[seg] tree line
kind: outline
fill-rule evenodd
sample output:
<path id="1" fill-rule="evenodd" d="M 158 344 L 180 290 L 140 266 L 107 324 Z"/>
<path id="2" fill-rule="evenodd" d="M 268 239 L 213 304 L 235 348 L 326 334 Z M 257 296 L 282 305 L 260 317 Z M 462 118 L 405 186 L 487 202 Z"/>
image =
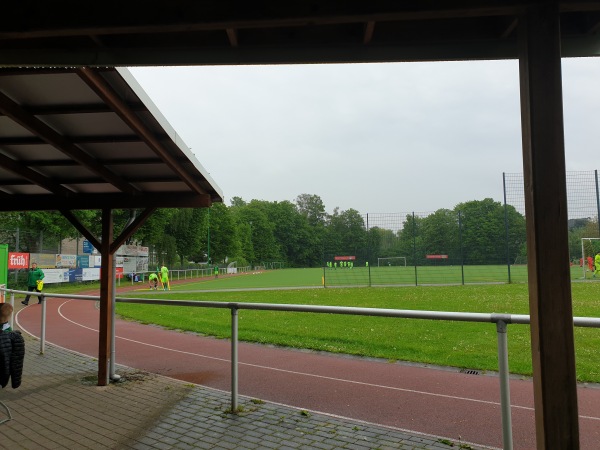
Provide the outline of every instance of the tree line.
<path id="1" fill-rule="evenodd" d="M 148 247 L 172 267 L 183 266 L 190 262 L 220 264 L 236 261 L 238 266 L 259 265 L 265 262 L 280 261 L 287 267 L 320 267 L 337 256 L 352 255 L 361 263 L 368 260 L 374 262 L 383 257 L 406 257 L 408 264 L 426 264 L 440 261 L 428 261 L 426 255 L 447 255 L 447 263 L 486 264 L 524 263 L 526 259 L 526 242 L 525 219 L 513 206 L 506 206 L 490 198 L 459 203 L 452 209 L 439 209 L 433 213 L 396 215 L 392 221 L 383 222 L 377 214 L 363 215 L 354 209 L 342 210 L 336 207 L 330 215 L 319 195 L 301 194 L 293 201 L 244 200 L 233 196 L 230 207 L 219 202 L 209 208 L 191 209 L 159 209 L 129 240 Z M 63 238 L 79 236 L 73 226 L 57 212 L 33 212 L 3 213 L 3 230 L 19 228 L 21 233 L 20 251 L 38 252 L 39 232 Z M 578 258 L 581 253 L 581 237 L 598 237 L 597 221 L 591 218 L 570 222 L 571 258 Z M 100 235 L 100 211 L 76 211 L 78 218 L 93 234 Z M 115 230 L 121 230 L 130 218 L 130 211 L 118 210 L 114 214 Z M 12 239 L 5 231 L 4 243 Z"/>

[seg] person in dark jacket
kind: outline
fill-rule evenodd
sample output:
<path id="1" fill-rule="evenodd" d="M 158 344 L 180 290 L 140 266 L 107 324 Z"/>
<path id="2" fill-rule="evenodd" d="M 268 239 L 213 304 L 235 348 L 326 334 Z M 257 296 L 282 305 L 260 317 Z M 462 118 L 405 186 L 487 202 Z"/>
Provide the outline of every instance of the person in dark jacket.
<path id="1" fill-rule="evenodd" d="M 10 325 L 10 318 L 13 312 L 13 306 L 8 303 L 0 303 L 0 332 L 9 332 L 13 331 Z"/>
<path id="2" fill-rule="evenodd" d="M 25 345 L 23 337 L 19 331 L 12 331 L 0 333 L 0 385 L 3 389 L 8 383 L 9 379 L 11 380 L 11 385 L 14 390 L 21 385 L 25 350 Z"/>
<path id="3" fill-rule="evenodd" d="M 41 292 L 40 283 L 44 278 L 44 274 L 42 270 L 38 268 L 36 263 L 34 261 L 28 274 L 28 279 L 27 283 L 29 292 L 35 291 L 37 292 Z M 31 295 L 27 295 L 21 303 L 27 306 Z M 44 298 L 43 296 L 38 296 L 38 303 L 41 303 Z"/>

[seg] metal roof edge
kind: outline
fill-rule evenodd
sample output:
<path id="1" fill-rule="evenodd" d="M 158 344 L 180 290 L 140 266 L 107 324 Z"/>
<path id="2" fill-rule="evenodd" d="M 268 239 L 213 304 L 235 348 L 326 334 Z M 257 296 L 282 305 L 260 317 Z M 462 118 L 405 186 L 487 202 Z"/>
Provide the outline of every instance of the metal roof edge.
<path id="1" fill-rule="evenodd" d="M 149 96 L 130 71 L 125 67 L 115 67 L 115 69 L 139 98 L 153 116 L 171 139 L 176 146 L 178 147 L 212 187 L 222 200 L 224 198 L 221 188 L 216 183 L 209 173 L 186 144 Z"/>

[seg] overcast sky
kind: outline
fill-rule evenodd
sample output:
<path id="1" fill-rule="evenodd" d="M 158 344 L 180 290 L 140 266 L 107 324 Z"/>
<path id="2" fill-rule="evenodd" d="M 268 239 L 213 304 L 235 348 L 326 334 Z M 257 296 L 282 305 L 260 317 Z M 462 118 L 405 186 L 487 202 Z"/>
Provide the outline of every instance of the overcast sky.
<path id="1" fill-rule="evenodd" d="M 502 202 L 502 173 L 521 173 L 522 169 L 517 61 L 329 65 L 136 68 L 129 69 L 155 104 L 223 191 L 227 206 L 235 195 L 245 200 L 294 201 L 299 194 L 315 194 L 321 197 L 328 212 L 353 208 L 362 213 L 425 212 L 454 207 L 457 203 L 489 197 Z M 563 59 L 566 165 L 568 171 L 585 171 L 598 169 L 598 135 L 600 131 L 600 59 Z"/>

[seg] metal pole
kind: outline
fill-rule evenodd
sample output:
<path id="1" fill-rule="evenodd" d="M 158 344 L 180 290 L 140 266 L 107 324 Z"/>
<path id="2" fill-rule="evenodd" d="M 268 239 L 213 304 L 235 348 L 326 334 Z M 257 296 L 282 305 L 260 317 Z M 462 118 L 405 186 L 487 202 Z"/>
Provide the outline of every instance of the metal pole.
<path id="1" fill-rule="evenodd" d="M 599 230 L 600 233 L 600 195 L 598 179 L 598 172 L 599 171 L 595 170 L 595 181 L 596 193 L 597 213 L 597 219 Z"/>
<path id="2" fill-rule="evenodd" d="M 231 409 L 232 413 L 237 412 L 238 404 L 238 311 L 236 307 L 232 307 L 231 310 Z"/>
<path id="3" fill-rule="evenodd" d="M 15 239 L 15 251 L 19 253 L 20 243 L 20 229 L 17 225 Z M 18 284 L 18 279 L 20 271 L 18 268 L 14 273 L 15 277 L 15 284 Z M 14 303 L 13 306 L 14 308 Z"/>
<path id="4" fill-rule="evenodd" d="M 463 253 L 462 232 L 462 225 L 461 216 L 461 212 L 459 209 L 458 213 L 458 217 L 459 237 L 460 257 L 461 267 L 461 275 L 462 285 L 466 284 L 465 283 L 464 272 L 464 257 Z"/>
<path id="5" fill-rule="evenodd" d="M 367 212 L 366 217 L 367 239 L 367 260 L 368 262 L 371 258 L 371 235 L 369 227 L 369 216 Z M 370 269 L 370 267 L 369 266 L 368 273 L 368 286 L 371 287 L 372 285 Z"/>
<path id="6" fill-rule="evenodd" d="M 13 330 L 14 328 L 14 312 L 15 296 L 14 292 L 11 292 L 10 299 L 10 303 L 13 308 L 13 313 L 11 314 L 10 321 L 10 326 Z"/>
<path id="7" fill-rule="evenodd" d="M 586 265 L 584 249 L 584 239 L 581 239 L 581 243 L 582 257 L 581 261 L 582 263 L 583 277 L 581 278 L 585 279 L 586 277 Z"/>
<path id="8" fill-rule="evenodd" d="M 45 352 L 45 346 L 46 324 L 46 319 L 47 307 L 45 299 L 41 296 L 37 298 L 41 300 L 42 311 L 41 318 L 40 349 L 40 353 L 42 356 Z"/>
<path id="9" fill-rule="evenodd" d="M 504 450 L 513 450 L 512 428 L 509 379 L 508 356 L 507 333 L 507 323 L 501 319 L 496 322 L 497 329 L 498 347 L 498 356 L 500 383 L 501 411 L 502 419 L 503 445 Z"/>
<path id="10" fill-rule="evenodd" d="M 110 380 L 117 381 L 121 378 L 120 375 L 116 374 L 115 371 L 116 347 L 115 343 L 116 339 L 116 328 L 115 330 L 116 314 L 115 310 L 116 308 L 116 257 L 113 257 L 112 262 L 112 269 L 113 277 L 112 281 L 113 285 L 111 300 L 112 307 L 111 305 L 112 314 L 110 336 L 110 353 L 109 372 L 109 376 Z"/>
<path id="11" fill-rule="evenodd" d="M 414 264 L 415 282 L 415 286 L 419 285 L 418 284 L 417 262 L 416 247 L 416 227 L 415 218 L 415 214 L 413 211 L 412 215 L 413 235 L 413 256 Z"/>
<path id="12" fill-rule="evenodd" d="M 506 248 L 506 252 L 508 275 L 508 282 L 510 285 L 511 281 L 510 255 L 509 235 L 508 226 L 508 219 L 506 193 L 506 188 L 505 173 L 503 173 L 503 180 L 504 202 L 504 216 L 505 226 Z"/>

